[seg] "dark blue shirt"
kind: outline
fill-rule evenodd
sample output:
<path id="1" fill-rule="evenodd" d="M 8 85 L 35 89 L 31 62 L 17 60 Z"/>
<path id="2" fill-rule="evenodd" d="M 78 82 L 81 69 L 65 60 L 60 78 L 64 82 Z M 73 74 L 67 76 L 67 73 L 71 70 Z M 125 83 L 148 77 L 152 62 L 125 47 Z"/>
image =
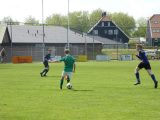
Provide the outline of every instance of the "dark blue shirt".
<path id="1" fill-rule="evenodd" d="M 47 61 L 51 59 L 51 54 L 47 54 L 44 59 L 44 60 L 48 60 Z"/>
<path id="2" fill-rule="evenodd" d="M 144 50 L 139 51 L 139 54 L 136 56 L 144 63 L 149 63 L 148 59 Z"/>
<path id="3" fill-rule="evenodd" d="M 52 59 L 51 58 L 51 54 L 47 54 L 44 58 L 44 59 L 43 63 L 45 67 L 49 67 L 48 60 Z"/>

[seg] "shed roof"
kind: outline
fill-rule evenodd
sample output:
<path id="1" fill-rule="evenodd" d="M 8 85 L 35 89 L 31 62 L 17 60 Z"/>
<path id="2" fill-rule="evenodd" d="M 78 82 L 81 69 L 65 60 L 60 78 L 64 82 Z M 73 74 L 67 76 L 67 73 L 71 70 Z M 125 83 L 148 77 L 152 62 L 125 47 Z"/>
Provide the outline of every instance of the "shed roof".
<path id="1" fill-rule="evenodd" d="M 0 45 L 2 43 L 3 39 L 5 33 L 6 27 L 5 25 L 0 25 Z"/>
<path id="2" fill-rule="evenodd" d="M 9 29 L 8 30 L 11 37 L 13 43 L 42 43 L 43 41 L 43 26 L 36 26 L 18 25 L 14 25 L 12 26 L 8 26 Z M 44 42 L 47 43 L 67 43 L 67 29 L 63 27 L 57 26 L 44 26 Z M 93 43 L 93 39 L 89 37 L 86 36 L 86 37 L 80 34 L 73 31 L 69 30 L 69 43 L 85 43 L 85 39 L 87 43 Z M 100 44 L 102 43 L 96 40 L 95 39 L 94 43 L 100 43 Z"/>
<path id="3" fill-rule="evenodd" d="M 114 41 L 110 39 L 98 36 L 94 36 L 94 39 L 103 43 L 104 44 L 112 45 L 115 44 L 123 44 L 120 42 Z"/>

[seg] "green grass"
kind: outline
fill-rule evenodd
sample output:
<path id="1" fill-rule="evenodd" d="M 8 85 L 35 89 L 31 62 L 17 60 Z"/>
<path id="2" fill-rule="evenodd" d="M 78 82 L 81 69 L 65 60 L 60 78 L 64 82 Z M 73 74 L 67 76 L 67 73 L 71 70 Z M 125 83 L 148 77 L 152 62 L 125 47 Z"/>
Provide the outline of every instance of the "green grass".
<path id="1" fill-rule="evenodd" d="M 160 120 L 160 89 L 154 89 L 152 80 L 144 69 L 140 72 L 142 83 L 140 86 L 134 86 L 133 83 L 135 82 L 134 69 L 138 63 L 138 61 L 131 61 L 127 62 L 119 61 L 111 61 L 109 62 L 95 62 L 77 63 L 76 73 L 73 75 L 72 82 L 74 90 L 67 90 L 65 86 L 63 90 L 59 90 L 59 81 L 62 69 L 63 69 L 63 63 L 54 63 L 50 64 L 50 69 L 48 77 L 40 77 L 39 74 L 43 67 L 42 63 L 24 64 L 0 64 L 0 120 Z M 160 66 L 159 61 L 152 61 L 151 64 L 153 71 L 158 79 L 160 80 L 159 74 L 159 70 Z"/>

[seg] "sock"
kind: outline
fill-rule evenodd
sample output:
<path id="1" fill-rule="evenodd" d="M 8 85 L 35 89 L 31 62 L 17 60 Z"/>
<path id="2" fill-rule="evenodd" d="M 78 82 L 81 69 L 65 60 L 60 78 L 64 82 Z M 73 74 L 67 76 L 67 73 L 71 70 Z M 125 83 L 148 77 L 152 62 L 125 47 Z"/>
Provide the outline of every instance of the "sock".
<path id="1" fill-rule="evenodd" d="M 45 69 L 44 77 L 45 75 L 46 77 L 46 73 L 47 74 L 49 70 L 47 69 Z"/>
<path id="2" fill-rule="evenodd" d="M 42 74 L 46 72 L 46 69 L 45 69 L 41 72 Z"/>
<path id="3" fill-rule="evenodd" d="M 137 82 L 140 83 L 140 80 L 139 73 L 134 74 L 136 75 Z"/>
<path id="4" fill-rule="evenodd" d="M 42 77 L 43 75 L 44 77 L 45 69 L 40 73 Z"/>
<path id="5" fill-rule="evenodd" d="M 70 79 L 68 75 L 67 76 L 67 83 L 71 82 L 70 81 Z"/>
<path id="6" fill-rule="evenodd" d="M 63 77 L 60 81 L 60 89 L 62 89 L 64 79 Z"/>
<path id="7" fill-rule="evenodd" d="M 155 77 L 153 73 L 151 76 L 151 77 L 155 84 L 157 81 Z"/>

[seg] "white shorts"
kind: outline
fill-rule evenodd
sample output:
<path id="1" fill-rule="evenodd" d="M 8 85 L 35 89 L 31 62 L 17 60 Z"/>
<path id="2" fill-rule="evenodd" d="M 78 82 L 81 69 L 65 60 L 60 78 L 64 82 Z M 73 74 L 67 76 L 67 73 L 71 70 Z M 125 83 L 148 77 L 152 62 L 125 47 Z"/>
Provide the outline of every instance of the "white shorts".
<path id="1" fill-rule="evenodd" d="M 72 72 L 67 72 L 63 71 L 62 73 L 62 77 L 69 76 L 70 80 L 72 76 Z"/>

